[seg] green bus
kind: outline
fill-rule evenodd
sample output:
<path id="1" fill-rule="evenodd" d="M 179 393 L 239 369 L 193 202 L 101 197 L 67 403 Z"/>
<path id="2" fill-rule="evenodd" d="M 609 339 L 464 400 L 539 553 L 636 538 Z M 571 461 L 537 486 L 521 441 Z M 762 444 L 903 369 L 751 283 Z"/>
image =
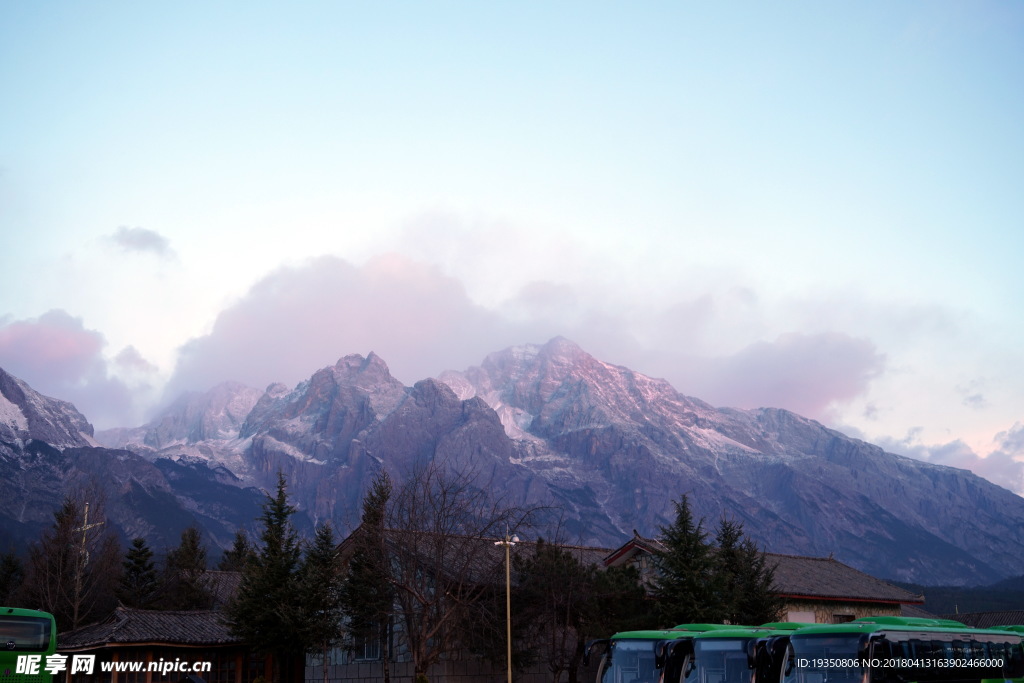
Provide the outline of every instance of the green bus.
<path id="1" fill-rule="evenodd" d="M 629 631 L 617 633 L 610 638 L 591 641 L 585 646 L 584 663 L 588 663 L 594 651 L 601 646 L 605 648 L 596 677 L 597 683 L 663 683 L 665 662 L 672 656 L 674 647 L 706 631 L 731 629 L 735 627 L 719 624 L 681 624 L 670 629 Z"/>
<path id="2" fill-rule="evenodd" d="M 1021 635 L 1024 641 L 1024 625 L 1010 625 L 1008 626 L 993 626 L 992 629 L 1011 632 L 1012 633 Z M 995 680 L 991 679 L 987 679 L 982 683 L 1024 683 L 1024 674 L 1019 674 L 1015 677 Z"/>
<path id="3" fill-rule="evenodd" d="M 50 683 L 53 676 L 45 671 L 46 657 L 56 653 L 56 625 L 53 616 L 46 612 L 27 609 L 0 607 L 0 683 Z M 33 674 L 18 671 L 18 657 L 37 656 L 37 672 Z"/>
<path id="4" fill-rule="evenodd" d="M 1024 648 L 1021 634 L 999 629 L 974 629 L 952 620 L 891 617 L 868 617 L 837 625 L 808 626 L 790 633 L 780 674 L 780 683 L 944 683 L 978 681 L 989 679 L 1006 680 L 1024 675 Z"/>
<path id="5" fill-rule="evenodd" d="M 665 683 L 756 683 L 763 680 L 778 683 L 789 635 L 808 624 L 787 622 L 775 622 L 755 627 L 732 626 L 726 629 L 713 630 L 698 634 L 688 641 L 672 648 L 665 661 Z"/>

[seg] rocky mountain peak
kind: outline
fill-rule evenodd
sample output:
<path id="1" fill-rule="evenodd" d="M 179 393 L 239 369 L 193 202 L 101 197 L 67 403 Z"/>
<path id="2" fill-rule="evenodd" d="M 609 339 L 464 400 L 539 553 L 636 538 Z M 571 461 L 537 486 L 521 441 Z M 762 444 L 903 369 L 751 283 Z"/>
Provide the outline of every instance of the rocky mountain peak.
<path id="1" fill-rule="evenodd" d="M 265 393 L 266 395 L 274 398 L 280 397 L 288 393 L 290 390 L 287 385 L 279 382 L 275 382 L 267 386 Z"/>
<path id="2" fill-rule="evenodd" d="M 11 443 L 33 440 L 44 442 L 59 449 L 95 445 L 93 426 L 87 420 L 71 403 L 48 397 L 37 392 L 21 380 L 0 369 L 0 441 Z"/>
<path id="3" fill-rule="evenodd" d="M 98 435 L 98 441 L 109 447 L 123 447 L 130 444 L 139 445 L 158 450 L 174 444 L 194 444 L 213 439 L 232 439 L 237 437 L 244 421 L 264 392 L 237 382 L 220 383 L 206 392 L 190 392 L 181 396 L 152 420 L 141 427 L 128 430 L 120 429 L 106 430 Z"/>
<path id="4" fill-rule="evenodd" d="M 568 339 L 557 337 L 544 344 L 512 347 L 489 355 L 481 365 L 461 373 L 447 372 L 440 377 L 462 399 L 479 395 L 501 416 L 509 437 L 522 438 L 525 429 L 542 430 L 545 424 L 559 430 L 612 424 L 641 423 L 657 420 L 673 424 L 695 424 L 701 419 L 714 419 L 718 415 L 710 405 L 680 394 L 666 381 L 649 377 L 629 369 L 598 360 Z"/>
<path id="5" fill-rule="evenodd" d="M 365 358 L 358 354 L 349 354 L 339 359 L 334 367 L 336 375 L 340 378 L 344 378 L 351 382 L 363 384 L 367 386 L 381 382 L 393 380 L 388 367 L 384 360 L 375 353 L 371 351 Z"/>

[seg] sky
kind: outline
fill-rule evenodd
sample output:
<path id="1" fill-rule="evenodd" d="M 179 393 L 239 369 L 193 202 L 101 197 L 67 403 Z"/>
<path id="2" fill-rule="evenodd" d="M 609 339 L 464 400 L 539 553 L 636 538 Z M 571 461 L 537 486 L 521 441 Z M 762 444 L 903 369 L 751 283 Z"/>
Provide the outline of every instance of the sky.
<path id="1" fill-rule="evenodd" d="M 1024 275 L 1024 5 L 1018 2 L 562 2 L 40 2 L 0 4 L 0 365 L 43 393 L 74 402 L 98 428 L 139 425 L 176 395 L 235 379 L 260 388 L 276 380 L 293 385 L 346 354 L 377 352 L 404 383 L 479 364 L 490 351 L 565 335 L 602 360 L 670 381 L 679 391 L 720 406 L 786 408 L 900 454 L 971 470 L 1024 494 Z"/>

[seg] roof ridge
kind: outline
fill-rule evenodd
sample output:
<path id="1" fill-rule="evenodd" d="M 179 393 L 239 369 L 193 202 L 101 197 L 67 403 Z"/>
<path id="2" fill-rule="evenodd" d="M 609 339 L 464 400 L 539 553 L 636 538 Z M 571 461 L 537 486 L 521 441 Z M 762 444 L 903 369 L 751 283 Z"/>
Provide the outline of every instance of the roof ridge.
<path id="1" fill-rule="evenodd" d="M 851 565 L 846 565 L 832 556 L 823 557 L 785 553 L 779 553 L 764 551 L 764 554 L 769 556 L 786 557 L 805 560 L 828 561 L 839 563 L 849 567 Z"/>
<path id="2" fill-rule="evenodd" d="M 129 622 L 129 617 L 122 611 L 128 608 L 118 607 L 113 614 L 115 621 L 109 633 L 108 638 L 112 638 L 114 634 Z"/>

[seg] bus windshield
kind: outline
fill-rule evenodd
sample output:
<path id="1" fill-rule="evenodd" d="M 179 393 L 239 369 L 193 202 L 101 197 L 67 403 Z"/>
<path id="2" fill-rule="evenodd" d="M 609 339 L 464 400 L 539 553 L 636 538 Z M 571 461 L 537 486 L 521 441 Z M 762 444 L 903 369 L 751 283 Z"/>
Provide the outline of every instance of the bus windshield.
<path id="1" fill-rule="evenodd" d="M 612 641 L 609 651 L 602 663 L 602 670 L 597 680 L 601 683 L 660 683 L 662 671 L 655 666 L 654 641 L 646 639 L 620 639 Z"/>
<path id="2" fill-rule="evenodd" d="M 45 618 L 24 616 L 5 616 L 0 619 L 0 648 L 8 651 L 37 652 L 48 651 L 50 642 L 51 628 L 50 621 Z"/>
<path id="3" fill-rule="evenodd" d="M 848 634 L 806 635 L 793 635 L 790 640 L 789 660 L 785 666 L 784 683 L 860 683 L 864 676 L 864 670 L 859 664 L 859 653 L 860 635 L 855 633 Z"/>
<path id="4" fill-rule="evenodd" d="M 686 678 L 686 683 L 750 683 L 753 671 L 749 666 L 746 648 L 749 638 L 707 638 L 709 639 L 694 639 L 694 664 Z"/>

